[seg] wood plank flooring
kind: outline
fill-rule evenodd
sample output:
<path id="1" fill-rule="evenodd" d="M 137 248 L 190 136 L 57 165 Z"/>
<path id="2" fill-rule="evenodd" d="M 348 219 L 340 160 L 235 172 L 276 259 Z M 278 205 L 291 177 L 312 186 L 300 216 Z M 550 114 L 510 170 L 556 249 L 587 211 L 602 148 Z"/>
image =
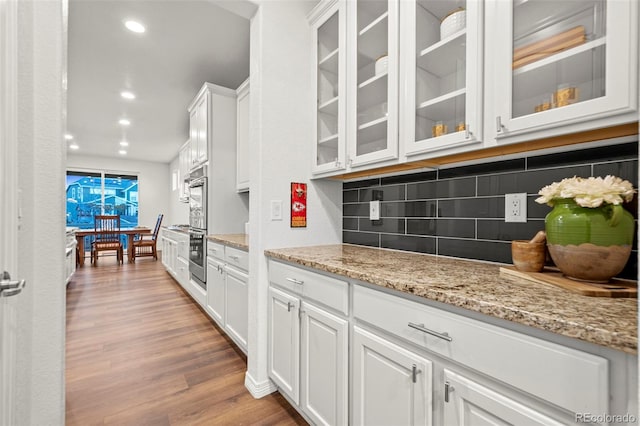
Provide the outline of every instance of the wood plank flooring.
<path id="1" fill-rule="evenodd" d="M 71 425 L 292 425 L 307 424 L 279 393 L 275 393 L 261 399 L 254 399 L 244 387 L 246 358 L 169 275 L 159 261 L 140 259 L 134 264 L 117 265 L 115 258 L 102 257 L 97 268 L 87 264 L 76 272 L 67 289 L 66 396 L 66 424 Z"/>

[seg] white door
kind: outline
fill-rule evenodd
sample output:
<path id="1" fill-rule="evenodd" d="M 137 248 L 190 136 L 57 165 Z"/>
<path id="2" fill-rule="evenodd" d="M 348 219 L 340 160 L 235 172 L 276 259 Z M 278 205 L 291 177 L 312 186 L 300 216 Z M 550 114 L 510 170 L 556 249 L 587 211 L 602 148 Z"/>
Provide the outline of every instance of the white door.
<path id="1" fill-rule="evenodd" d="M 16 350 L 19 340 L 29 340 L 31 336 L 17 333 L 18 329 L 17 325 L 21 319 L 17 307 L 20 288 L 24 283 L 18 283 L 17 255 L 18 251 L 17 238 L 18 224 L 17 155 L 17 69 L 17 2 L 0 0 L 0 90 L 2 94 L 0 98 L 0 236 L 0 284 L 4 289 L 0 293 L 0 426 L 7 426 L 16 424 L 14 408 L 15 406 L 17 374 L 26 374 L 16 370 Z"/>
<path id="2" fill-rule="evenodd" d="M 353 406 L 353 424 L 370 426 L 413 425 L 432 425 L 432 363 L 424 358 L 376 335 L 355 326 L 353 336 L 353 386 L 352 390 Z"/>
<path id="3" fill-rule="evenodd" d="M 449 425 L 482 426 L 499 426 L 516 425 L 559 426 L 563 424 L 509 398 L 504 395 L 482 385 L 465 377 L 445 369 L 444 374 L 445 385 L 444 424 Z"/>
<path id="4" fill-rule="evenodd" d="M 248 324 L 248 275 L 227 265 L 226 268 L 226 321 L 225 328 L 234 340 L 245 350 L 247 350 Z"/>
<path id="5" fill-rule="evenodd" d="M 347 378 L 348 356 L 348 321 L 303 301 L 301 315 L 301 406 L 315 424 L 338 425 L 348 425 L 348 382 Z"/>
<path id="6" fill-rule="evenodd" d="M 279 386 L 280 390 L 290 397 L 296 405 L 299 401 L 299 378 L 300 342 L 299 299 L 274 288 L 269 288 L 269 310 L 268 361 L 268 373 L 270 378 Z"/>

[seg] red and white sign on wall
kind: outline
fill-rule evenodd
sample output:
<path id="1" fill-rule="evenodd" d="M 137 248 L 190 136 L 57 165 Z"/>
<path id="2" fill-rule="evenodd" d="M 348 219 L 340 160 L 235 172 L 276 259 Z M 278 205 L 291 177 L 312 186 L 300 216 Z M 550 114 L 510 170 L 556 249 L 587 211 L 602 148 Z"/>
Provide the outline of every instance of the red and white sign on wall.
<path id="1" fill-rule="evenodd" d="M 302 227 L 307 227 L 307 184 L 303 183 L 299 183 L 291 182 L 291 228 Z"/>

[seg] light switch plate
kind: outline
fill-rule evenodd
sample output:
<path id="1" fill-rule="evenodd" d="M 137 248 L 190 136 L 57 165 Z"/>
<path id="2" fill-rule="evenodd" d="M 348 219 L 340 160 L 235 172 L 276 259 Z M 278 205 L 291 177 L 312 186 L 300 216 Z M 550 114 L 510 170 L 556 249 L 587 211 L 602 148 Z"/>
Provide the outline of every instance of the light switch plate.
<path id="1" fill-rule="evenodd" d="M 370 220 L 379 220 L 380 218 L 380 203 L 379 199 L 374 201 L 370 201 Z"/>
<path id="2" fill-rule="evenodd" d="M 282 201 L 280 200 L 271 200 L 271 202 L 270 217 L 271 221 L 281 221 L 282 219 Z"/>

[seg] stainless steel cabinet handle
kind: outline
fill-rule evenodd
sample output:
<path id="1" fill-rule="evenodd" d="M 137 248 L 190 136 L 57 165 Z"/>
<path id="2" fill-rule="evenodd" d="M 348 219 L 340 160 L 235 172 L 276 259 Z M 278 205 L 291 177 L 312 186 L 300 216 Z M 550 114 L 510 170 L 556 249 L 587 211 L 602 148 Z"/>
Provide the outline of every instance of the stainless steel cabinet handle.
<path id="1" fill-rule="evenodd" d="M 290 312 L 293 305 L 292 306 L 291 302 L 288 302 L 287 304 L 287 308 L 288 312 Z"/>
<path id="2" fill-rule="evenodd" d="M 417 366 L 418 365 L 414 364 L 412 366 L 412 382 L 415 383 L 417 382 L 417 374 L 421 373 L 421 370 L 417 368 Z"/>
<path id="3" fill-rule="evenodd" d="M 473 134 L 470 130 L 470 127 L 468 123 L 467 123 L 465 127 L 465 137 L 466 139 L 470 139 Z"/>
<path id="4" fill-rule="evenodd" d="M 496 119 L 496 132 L 498 133 L 502 133 L 507 128 L 502 124 L 501 120 L 501 116 L 497 116 Z"/>
<path id="5" fill-rule="evenodd" d="M 287 277 L 286 280 L 295 284 L 302 285 L 304 284 L 304 281 L 300 280 L 299 280 L 292 278 Z"/>
<path id="6" fill-rule="evenodd" d="M 425 333 L 439 338 L 447 341 L 450 342 L 453 340 L 452 337 L 449 336 L 447 332 L 441 333 L 428 329 L 424 327 L 424 324 L 417 324 L 409 322 L 408 325 L 410 327 Z"/>
<path id="7" fill-rule="evenodd" d="M 19 294 L 26 285 L 26 280 L 11 280 L 10 274 L 5 270 L 2 275 L 2 279 L 0 281 L 0 297 L 8 297 Z"/>
<path id="8" fill-rule="evenodd" d="M 445 392 L 444 399 L 448 404 L 450 397 L 450 393 L 454 391 L 456 389 L 452 386 L 451 386 L 449 382 L 445 382 Z"/>
<path id="9" fill-rule="evenodd" d="M 229 255 L 230 258 L 236 261 L 240 260 L 239 259 L 239 256 L 235 255 Z"/>

